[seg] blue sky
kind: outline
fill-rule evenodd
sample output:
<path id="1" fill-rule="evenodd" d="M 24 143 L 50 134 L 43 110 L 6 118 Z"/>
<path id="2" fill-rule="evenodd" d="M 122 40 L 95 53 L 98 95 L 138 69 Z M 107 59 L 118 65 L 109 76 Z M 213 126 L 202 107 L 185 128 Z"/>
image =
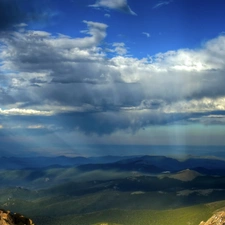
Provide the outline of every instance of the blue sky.
<path id="1" fill-rule="evenodd" d="M 0 0 L 0 147 L 1 155 L 82 155 L 107 154 L 107 150 L 96 151 L 96 146 L 127 146 L 125 154 L 129 154 L 129 146 L 224 146 L 225 118 L 225 2 L 221 0 L 168 0 L 164 1 L 152 0 L 10 0 Z"/>

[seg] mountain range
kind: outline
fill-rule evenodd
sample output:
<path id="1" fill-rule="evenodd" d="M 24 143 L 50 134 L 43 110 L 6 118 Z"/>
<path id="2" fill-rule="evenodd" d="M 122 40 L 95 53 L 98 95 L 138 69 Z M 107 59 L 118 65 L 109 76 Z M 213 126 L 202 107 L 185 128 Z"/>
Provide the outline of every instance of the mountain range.
<path id="1" fill-rule="evenodd" d="M 145 225 L 149 224 L 158 225 L 183 225 L 190 224 L 197 225 L 202 221 L 206 221 L 214 210 L 221 209 L 225 204 L 225 160 L 217 158 L 189 158 L 181 160 L 164 156 L 128 156 L 78 157 L 71 158 L 63 156 L 57 157 L 0 157 L 0 207 L 15 212 L 21 212 L 34 220 L 36 225 L 56 225 L 60 224 L 83 225 L 99 225 L 103 224 L 114 225 Z M 173 217 L 179 217 L 178 221 L 173 221 Z"/>
<path id="2" fill-rule="evenodd" d="M 194 170 L 200 173 L 211 175 L 221 175 L 225 174 L 225 162 L 223 159 L 209 158 L 189 158 L 185 160 L 180 160 L 163 156 L 152 156 L 147 155 L 143 156 L 113 156 L 91 157 L 88 158 L 84 157 L 67 157 L 63 156 L 55 157 L 0 157 L 0 169 L 16 170 L 17 169 L 32 169 L 55 168 L 62 168 L 75 167 L 82 171 L 105 170 L 133 171 L 136 171 L 150 173 L 160 173 L 168 171 L 171 172 L 177 172 L 182 170 L 189 169 Z"/>

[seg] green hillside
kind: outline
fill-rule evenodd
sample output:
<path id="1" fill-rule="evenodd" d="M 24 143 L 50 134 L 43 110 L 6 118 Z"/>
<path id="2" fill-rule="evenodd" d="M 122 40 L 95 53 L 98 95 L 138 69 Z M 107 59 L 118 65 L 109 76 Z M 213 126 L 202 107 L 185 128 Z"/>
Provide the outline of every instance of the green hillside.
<path id="1" fill-rule="evenodd" d="M 202 175 L 194 171 L 186 170 L 173 174 L 167 174 L 149 175 L 137 172 L 133 173 L 127 173 L 116 171 L 102 171 L 80 172 L 74 168 L 51 168 L 46 170 L 2 171 L 0 177 L 2 180 L 0 191 L 0 207 L 13 212 L 19 212 L 33 220 L 36 225 L 140 225 L 197 225 L 202 221 L 210 217 L 214 211 L 225 206 L 225 201 L 220 201 L 225 199 L 225 176 Z"/>
<path id="2" fill-rule="evenodd" d="M 124 210 L 114 209 L 101 211 L 93 213 L 86 214 L 80 215 L 72 215 L 53 217 L 35 217 L 33 221 L 36 221 L 37 225 L 68 225 L 66 224 L 75 225 L 163 225 L 198 225 L 202 220 L 206 220 L 212 215 L 214 211 L 221 208 L 225 205 L 225 201 L 221 201 L 208 204 L 203 204 L 190 207 L 186 207 L 172 210 Z"/>

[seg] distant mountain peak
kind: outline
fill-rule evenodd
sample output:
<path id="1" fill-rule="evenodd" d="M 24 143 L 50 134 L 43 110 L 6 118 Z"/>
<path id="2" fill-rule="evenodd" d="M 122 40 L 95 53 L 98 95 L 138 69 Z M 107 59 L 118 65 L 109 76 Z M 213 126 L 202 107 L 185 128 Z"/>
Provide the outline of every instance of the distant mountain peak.
<path id="1" fill-rule="evenodd" d="M 170 176 L 172 178 L 177 179 L 183 181 L 190 181 L 194 179 L 199 176 L 203 176 L 202 174 L 193 170 L 188 169 L 184 169 L 186 170 L 183 170 L 177 173 Z"/>

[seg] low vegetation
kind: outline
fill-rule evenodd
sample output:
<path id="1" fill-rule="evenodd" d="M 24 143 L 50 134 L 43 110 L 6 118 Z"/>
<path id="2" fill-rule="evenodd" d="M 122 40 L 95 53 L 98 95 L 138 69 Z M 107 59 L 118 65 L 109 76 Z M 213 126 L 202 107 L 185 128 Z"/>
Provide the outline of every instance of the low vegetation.
<path id="1" fill-rule="evenodd" d="M 221 170 L 214 170 L 215 175 L 209 170 L 202 167 L 196 170 L 186 169 L 180 171 L 170 172 L 150 173 L 145 172 L 150 168 L 156 171 L 157 167 L 148 166 L 149 160 L 156 160 L 148 157 L 148 161 L 132 160 L 128 160 L 117 163 L 106 165 L 99 164 L 80 167 L 53 168 L 13 170 L 0 170 L 1 183 L 0 190 L 0 208 L 14 212 L 19 212 L 27 216 L 33 220 L 36 225 L 145 225 L 198 225 L 202 221 L 206 221 L 215 211 L 225 207 L 225 177 Z M 174 167 L 174 160 L 162 158 L 167 163 L 168 167 Z M 207 172 L 202 174 L 198 171 Z M 141 169 L 142 163 L 144 169 Z"/>

